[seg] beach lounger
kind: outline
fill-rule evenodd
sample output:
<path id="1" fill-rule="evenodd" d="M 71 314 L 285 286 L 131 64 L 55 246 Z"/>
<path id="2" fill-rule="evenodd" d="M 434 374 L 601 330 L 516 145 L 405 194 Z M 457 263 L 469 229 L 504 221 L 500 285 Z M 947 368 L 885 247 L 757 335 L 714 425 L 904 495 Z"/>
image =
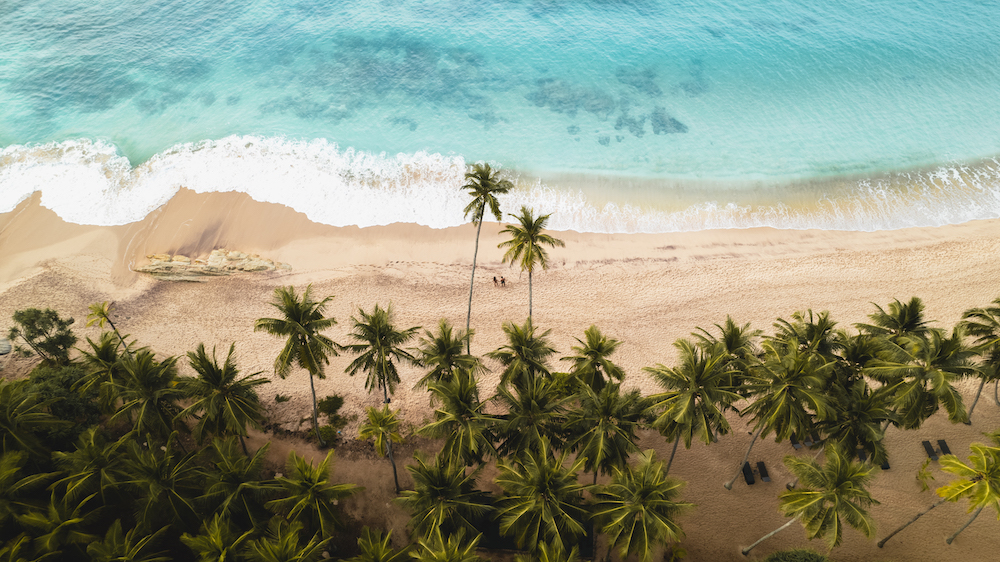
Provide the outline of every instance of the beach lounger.
<path id="1" fill-rule="evenodd" d="M 810 447 L 814 444 L 812 440 L 811 436 L 807 435 L 803 440 L 803 443 L 806 447 Z"/>
<path id="2" fill-rule="evenodd" d="M 758 461 L 756 464 L 758 472 L 760 476 L 762 482 L 770 482 L 771 480 L 769 474 L 763 461 Z"/>
<path id="3" fill-rule="evenodd" d="M 929 441 L 925 440 L 922 444 L 928 457 L 933 461 L 938 461 L 938 456 L 935 450 Z"/>
<path id="4" fill-rule="evenodd" d="M 820 438 L 818 433 L 817 432 L 813 432 L 812 431 L 811 436 L 813 443 L 813 445 L 817 445 L 821 443 L 821 438 Z"/>
<path id="5" fill-rule="evenodd" d="M 794 449 L 800 449 L 803 447 L 796 437 L 796 436 L 792 435 L 791 437 L 790 435 L 790 441 Z"/>
<path id="6" fill-rule="evenodd" d="M 744 478 L 748 486 L 755 484 L 755 480 L 751 466 L 749 462 L 745 462 L 742 470 Z"/>
<path id="7" fill-rule="evenodd" d="M 952 454 L 948 445 L 945 440 L 937 440 L 938 446 L 942 455 L 948 455 Z"/>

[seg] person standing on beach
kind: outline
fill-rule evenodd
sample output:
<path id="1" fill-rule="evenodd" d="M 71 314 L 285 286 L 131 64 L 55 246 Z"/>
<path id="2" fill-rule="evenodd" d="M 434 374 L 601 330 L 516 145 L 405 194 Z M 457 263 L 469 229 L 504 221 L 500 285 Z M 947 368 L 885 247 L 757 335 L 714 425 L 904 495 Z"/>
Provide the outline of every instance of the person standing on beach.
<path id="1" fill-rule="evenodd" d="M 505 278 L 502 276 L 501 275 L 500 281 L 500 285 L 501 287 L 505 287 Z"/>
<path id="2" fill-rule="evenodd" d="M 498 286 L 498 281 L 495 275 L 493 278 L 493 282 L 495 286 Z"/>

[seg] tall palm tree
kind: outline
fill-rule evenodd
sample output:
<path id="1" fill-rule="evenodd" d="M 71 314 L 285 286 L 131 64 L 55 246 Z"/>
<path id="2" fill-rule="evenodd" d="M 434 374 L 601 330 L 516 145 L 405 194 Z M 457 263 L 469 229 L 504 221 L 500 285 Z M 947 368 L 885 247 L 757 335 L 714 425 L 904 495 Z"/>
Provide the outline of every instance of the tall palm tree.
<path id="1" fill-rule="evenodd" d="M 993 442 L 992 446 L 975 443 L 970 446 L 972 452 L 968 464 L 964 463 L 954 455 L 946 455 L 940 459 L 941 469 L 959 477 L 946 485 L 937 489 L 937 494 L 945 500 L 953 502 L 965 497 L 969 502 L 969 511 L 973 514 L 955 533 L 946 539 L 947 544 L 951 544 L 958 535 L 977 518 L 984 508 L 992 507 L 1000 518 L 1000 431 L 988 435 Z"/>
<path id="2" fill-rule="evenodd" d="M 182 409 L 178 403 L 184 398 L 184 393 L 177 385 L 176 357 L 169 357 L 160 362 L 156 360 L 152 351 L 141 348 L 132 355 L 122 357 L 122 375 L 115 380 L 116 394 L 121 397 L 122 404 L 115 414 L 111 417 L 112 421 L 127 417 L 134 425 L 134 430 L 140 434 L 150 434 L 165 440 L 174 429 L 175 420 L 180 420 Z"/>
<path id="3" fill-rule="evenodd" d="M 274 367 L 275 373 L 284 380 L 287 376 L 293 363 L 309 372 L 313 407 L 313 429 L 322 446 L 326 444 L 319 432 L 317 402 L 313 378 L 325 379 L 325 367 L 329 362 L 329 357 L 338 355 L 334 342 L 321 332 L 337 324 L 336 319 L 324 317 L 326 305 L 334 298 L 330 295 L 319 301 L 313 301 L 310 284 L 300 297 L 292 286 L 276 288 L 274 294 L 275 300 L 271 303 L 281 314 L 281 318 L 259 318 L 254 325 L 254 331 L 263 331 L 276 336 L 287 338 L 285 345 L 275 360 Z"/>
<path id="4" fill-rule="evenodd" d="M 269 525 L 267 533 L 263 537 L 249 542 L 248 547 L 243 554 L 243 558 L 248 562 L 316 562 L 322 559 L 324 550 L 331 539 L 320 539 L 319 533 L 314 534 L 303 544 L 299 536 L 304 526 L 300 523 L 287 521 L 276 517 Z"/>
<path id="5" fill-rule="evenodd" d="M 415 548 L 409 552 L 409 556 L 420 562 L 482 562 L 482 559 L 475 554 L 481 536 L 480 533 L 468 540 L 462 531 L 446 537 L 439 529 L 435 529 L 429 536 L 418 539 Z"/>
<path id="6" fill-rule="evenodd" d="M 470 332 L 472 298 L 478 251 L 478 245 L 482 224 L 487 208 L 499 223 L 503 219 L 497 195 L 505 194 L 515 186 L 508 180 L 499 178 L 499 171 L 493 171 L 488 163 L 476 163 L 465 175 L 466 183 L 460 188 L 469 190 L 468 194 L 472 199 L 463 211 L 466 218 L 472 213 L 472 222 L 477 226 L 477 230 L 472 272 L 470 282 L 470 291 L 467 318 L 466 333 Z M 470 354 L 470 341 L 466 340 L 466 353 Z"/>
<path id="7" fill-rule="evenodd" d="M 625 467 L 631 454 L 639 451 L 636 434 L 647 409 L 646 402 L 637 389 L 622 395 L 619 384 L 608 384 L 598 393 L 589 386 L 581 386 L 579 407 L 571 409 L 567 415 L 566 426 L 569 434 L 574 436 L 567 445 L 568 449 L 585 459 L 584 469 L 592 474 L 595 485 L 598 473 L 609 474 L 614 470 Z"/>
<path id="8" fill-rule="evenodd" d="M 475 372 L 485 369 L 478 357 L 463 352 L 463 344 L 468 349 L 468 343 L 473 335 L 473 331 L 455 331 L 447 319 L 440 319 L 436 335 L 429 330 L 424 331 L 424 336 L 420 338 L 420 344 L 417 349 L 420 363 L 430 370 L 427 374 L 416 383 L 415 388 L 425 387 L 431 384 L 450 380 L 456 370 Z"/>
<path id="9" fill-rule="evenodd" d="M 223 562 L 236 559 L 244 549 L 244 544 L 255 534 L 253 529 L 246 531 L 241 534 L 235 529 L 228 519 L 217 512 L 211 519 L 203 523 L 200 533 L 196 535 L 185 533 L 180 536 L 180 541 L 194 553 L 198 562 Z"/>
<path id="10" fill-rule="evenodd" d="M 492 509 L 488 494 L 476 488 L 476 480 L 482 467 L 467 474 L 464 465 L 450 462 L 439 456 L 433 464 L 428 464 L 423 458 L 416 456 L 417 465 L 406 466 L 414 481 L 414 490 L 405 490 L 397 500 L 412 514 L 411 525 L 416 536 L 427 537 L 437 528 L 447 535 L 464 529 L 467 533 L 478 533 L 476 526 Z"/>
<path id="11" fill-rule="evenodd" d="M 826 421 L 833 416 L 832 403 L 823 390 L 827 374 L 833 369 L 834 363 L 824 362 L 817 354 L 784 345 L 779 342 L 768 341 L 763 344 L 766 359 L 753 373 L 749 388 L 753 401 L 739 414 L 751 416 L 755 433 L 745 455 L 732 479 L 724 484 L 727 489 L 731 489 L 748 457 L 754 443 L 758 437 L 774 433 L 777 441 L 788 439 L 794 435 L 805 435 L 813 428 L 815 420 Z"/>
<path id="12" fill-rule="evenodd" d="M 783 492 L 780 496 L 779 510 L 791 520 L 741 551 L 745 556 L 760 543 L 797 521 L 802 520 L 808 539 L 823 538 L 831 549 L 841 543 L 844 522 L 870 538 L 875 532 L 874 522 L 866 509 L 878 503 L 867 490 L 877 469 L 863 463 L 852 461 L 832 445 L 828 445 L 825 452 L 825 464 L 821 466 L 814 461 L 791 456 L 785 457 L 785 464 L 805 486 Z"/>
<path id="13" fill-rule="evenodd" d="M 48 457 L 49 453 L 37 434 L 42 431 L 67 427 L 70 423 L 59 419 L 47 412 L 47 408 L 54 400 L 40 400 L 36 393 L 29 391 L 29 380 L 23 380 L 11 382 L 0 380 L 0 453 L 6 455 L 18 450 L 25 451 L 35 457 L 42 458 Z"/>
<path id="14" fill-rule="evenodd" d="M 111 314 L 115 304 L 105 301 L 101 303 L 96 303 L 89 305 L 89 312 L 86 321 L 85 327 L 89 327 L 95 325 L 103 329 L 105 324 L 109 324 L 112 329 L 113 334 L 117 337 L 126 353 L 132 353 L 125 338 L 128 337 L 122 335 L 111 319 Z"/>
<path id="15" fill-rule="evenodd" d="M 406 363 L 419 366 L 419 360 L 402 347 L 412 339 L 420 328 L 397 329 L 392 322 L 392 308 L 391 304 L 384 309 L 376 304 L 370 314 L 359 308 L 359 317 L 352 317 L 353 330 L 348 337 L 359 343 L 337 346 L 342 350 L 349 351 L 358 356 L 344 371 L 353 376 L 361 370 L 367 374 L 366 387 L 370 392 L 379 387 L 383 392 L 384 403 L 389 404 L 389 399 L 400 379 L 396 363 Z"/>
<path id="16" fill-rule="evenodd" d="M 502 460 L 498 462 L 500 473 L 496 480 L 497 484 L 503 488 L 505 495 L 496 503 L 501 533 L 505 536 L 513 535 L 517 546 L 534 552 L 541 543 L 558 544 L 565 548 L 578 542 L 586 533 L 584 526 L 588 514 L 583 505 L 582 493 L 586 488 L 578 483 L 578 475 L 585 461 L 580 457 L 570 466 L 566 466 L 566 452 L 558 457 L 553 455 L 547 439 L 543 438 L 537 448 L 527 450 L 515 461 L 509 463 Z"/>
<path id="17" fill-rule="evenodd" d="M 367 408 L 367 421 L 361 425 L 359 432 L 362 439 L 374 439 L 376 450 L 380 456 L 387 456 L 392 466 L 395 488 L 396 492 L 399 493 L 400 487 L 398 480 L 397 468 L 395 464 L 392 449 L 392 442 L 402 442 L 402 437 L 399 432 L 400 422 L 395 411 L 390 410 L 389 405 L 385 404 L 381 410 L 371 407 Z"/>
<path id="18" fill-rule="evenodd" d="M 662 463 L 656 462 L 654 452 L 649 450 L 640 456 L 639 464 L 634 468 L 628 466 L 614 469 L 614 476 L 610 484 L 600 488 L 595 497 L 596 502 L 593 508 L 593 517 L 598 523 L 602 531 L 609 536 L 609 554 L 616 545 L 620 548 L 620 555 L 623 560 L 636 554 L 642 562 L 652 562 L 655 546 L 677 541 L 684 535 L 675 518 L 694 504 L 676 501 L 684 483 L 666 476 Z"/>
<path id="19" fill-rule="evenodd" d="M 169 562 L 173 559 L 164 551 L 154 551 L 153 547 L 167 530 L 166 526 L 151 534 L 142 533 L 138 528 L 131 528 L 127 533 L 123 531 L 121 520 L 117 518 L 109 528 L 103 540 L 90 543 L 87 547 L 87 553 L 92 562 Z"/>
<path id="20" fill-rule="evenodd" d="M 311 529 L 323 536 L 330 537 L 338 523 L 338 519 L 335 508 L 339 500 L 348 497 L 357 491 L 358 487 L 353 484 L 330 484 L 330 474 L 335 453 L 331 449 L 324 460 L 315 466 L 294 452 L 290 452 L 286 471 L 288 475 L 275 479 L 284 489 L 284 497 L 267 502 L 266 507 L 286 517 L 289 522 L 300 523 L 307 529 Z"/>
<path id="21" fill-rule="evenodd" d="M 994 380 L 994 400 L 1000 407 L 1000 398 L 997 393 L 1000 386 L 1000 298 L 996 298 L 988 307 L 972 308 L 964 312 L 961 324 L 968 335 L 975 337 L 974 346 L 975 351 L 982 357 L 984 364 L 981 375 L 982 381 L 972 405 L 969 409 L 970 418 L 985 383 L 990 380 Z"/>
<path id="22" fill-rule="evenodd" d="M 496 420 L 484 412 L 486 403 L 480 401 L 476 376 L 465 371 L 459 371 L 449 380 L 430 385 L 431 401 L 439 405 L 434 412 L 434 420 L 418 430 L 421 434 L 440 439 L 446 440 L 439 454 L 451 462 L 465 465 L 482 464 L 487 455 L 496 455 L 495 436 L 492 429 Z"/>
<path id="23" fill-rule="evenodd" d="M 550 329 L 538 334 L 530 315 L 522 326 L 517 325 L 512 322 L 504 322 L 503 330 L 509 342 L 494 351 L 487 353 L 487 356 L 500 362 L 504 368 L 499 385 L 504 386 L 524 375 L 533 377 L 540 375 L 550 379 L 551 375 L 547 362 L 548 358 L 555 353 L 555 349 L 551 347 L 547 338 L 551 331 Z"/>
<path id="24" fill-rule="evenodd" d="M 564 242 L 543 232 L 551 214 L 537 216 L 533 216 L 533 211 L 526 206 L 522 206 L 519 215 L 509 215 L 517 220 L 521 225 L 508 225 L 501 233 L 509 234 L 511 238 L 498 244 L 498 248 L 508 248 L 503 257 L 503 263 L 518 263 L 522 271 L 527 271 L 529 276 L 529 319 L 532 315 L 532 273 L 538 267 L 548 269 L 549 261 L 548 254 L 542 246 L 557 247 L 565 247 Z"/>
<path id="25" fill-rule="evenodd" d="M 87 373 L 74 385 L 74 389 L 85 393 L 96 387 L 98 391 L 99 405 L 102 411 L 109 414 L 115 411 L 118 399 L 115 381 L 122 375 L 122 364 L 119 349 L 122 345 L 116 335 L 110 332 L 102 332 L 97 342 L 86 338 L 90 351 L 81 349 L 82 361 Z"/>
<path id="26" fill-rule="evenodd" d="M 716 435 L 726 435 L 731 429 L 724 413 L 740 398 L 731 385 L 734 379 L 733 357 L 718 343 L 703 347 L 696 346 L 687 339 L 679 339 L 674 345 L 680 352 L 680 365 L 675 368 L 668 368 L 659 363 L 656 367 L 643 369 L 667 391 L 650 397 L 650 410 L 657 413 L 653 425 L 663 435 L 675 443 L 666 469 L 668 474 L 679 443 L 682 439 L 689 450 L 695 435 L 706 444 L 712 443 Z"/>
<path id="27" fill-rule="evenodd" d="M 357 541 L 360 554 L 348 560 L 351 562 L 402 562 L 408 558 L 409 548 L 405 548 L 398 550 L 393 549 L 391 545 L 392 532 L 383 533 L 365 526 Z"/>
<path id="28" fill-rule="evenodd" d="M 201 415 L 193 431 L 193 435 L 198 444 L 202 443 L 208 433 L 219 438 L 232 434 L 239 436 L 245 454 L 249 455 L 244 438 L 247 434 L 247 426 L 260 430 L 265 417 L 264 410 L 254 387 L 267 383 L 271 381 L 259 376 L 261 372 L 251 373 L 241 378 L 234 359 L 235 343 L 231 344 L 224 363 L 220 366 L 216 358 L 214 348 L 211 358 L 207 354 L 204 344 L 200 343 L 195 352 L 188 352 L 189 365 L 199 374 L 196 378 L 181 378 L 178 385 L 188 398 L 193 399 L 193 403 L 181 413 L 181 417 Z"/>
<path id="29" fill-rule="evenodd" d="M 604 386 L 612 380 L 620 382 L 624 379 L 625 373 L 620 367 L 611 361 L 608 357 L 613 354 L 620 345 L 622 341 L 604 336 L 595 325 L 591 325 L 585 332 L 585 341 L 580 339 L 576 338 L 580 345 L 572 347 L 573 355 L 561 359 L 572 362 L 571 374 L 599 393 Z"/>
<path id="30" fill-rule="evenodd" d="M 949 338 L 941 329 L 929 329 L 923 337 L 901 336 L 894 341 L 885 340 L 878 358 L 870 361 L 864 370 L 867 375 L 893 388 L 895 406 L 904 428 L 911 429 L 919 427 L 923 422 L 943 405 L 951 422 L 965 422 L 967 417 L 961 394 L 953 384 L 958 379 L 975 374 L 977 369 L 972 360 L 975 353 L 963 343 L 962 327 L 956 326 Z"/>

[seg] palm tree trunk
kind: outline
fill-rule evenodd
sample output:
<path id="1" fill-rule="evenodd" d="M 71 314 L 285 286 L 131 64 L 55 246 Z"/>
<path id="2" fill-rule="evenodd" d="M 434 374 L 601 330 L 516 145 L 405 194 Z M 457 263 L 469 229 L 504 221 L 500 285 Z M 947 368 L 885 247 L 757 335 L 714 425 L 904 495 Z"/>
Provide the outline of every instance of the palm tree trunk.
<path id="1" fill-rule="evenodd" d="M 980 398 L 983 389 L 987 379 L 983 378 L 979 386 L 973 402 L 968 411 L 966 420 L 964 425 L 971 425 L 971 420 L 973 412 Z"/>
<path id="2" fill-rule="evenodd" d="M 249 456 L 248 448 L 247 447 L 244 436 L 243 435 L 239 435 L 240 440 L 242 447 L 243 450 L 246 456 Z"/>
<path id="3" fill-rule="evenodd" d="M 472 300 L 475 272 L 477 263 L 478 247 L 478 242 L 480 237 L 483 215 L 485 208 L 485 200 L 479 212 L 479 222 L 477 232 L 472 271 L 470 282 L 470 290 L 468 306 L 466 332 L 467 334 L 470 329 Z M 470 339 L 467 339 L 467 354 L 472 354 L 470 349 L 471 343 Z"/>
<path id="4" fill-rule="evenodd" d="M 392 442 L 391 438 L 387 438 L 387 455 L 389 459 L 392 466 L 395 488 L 397 495 L 400 491 L 400 486 L 398 480 L 397 468 L 395 464 L 393 455 L 392 446 Z"/>
<path id="5" fill-rule="evenodd" d="M 529 272 L 529 320 L 532 316 L 532 272 L 529 268 L 528 274 Z"/>
<path id="6" fill-rule="evenodd" d="M 751 450 L 755 442 L 763 430 L 763 425 L 754 435 L 743 459 L 739 465 L 736 473 L 731 480 L 724 484 L 724 486 L 727 490 L 731 490 L 733 485 L 738 477 L 742 473 L 742 469 L 748 458 Z"/>
<path id="7" fill-rule="evenodd" d="M 312 397 L 313 413 L 313 428 L 321 446 L 325 447 L 327 444 L 323 439 L 318 429 L 318 408 L 313 378 L 313 374 L 310 370 L 309 374 L 310 378 L 310 385 Z"/>
<path id="8" fill-rule="evenodd" d="M 786 484 L 786 489 L 790 490 L 796 488 L 799 478 L 796 478 L 795 480 Z M 814 461 L 818 460 L 819 455 L 823 453 L 824 449 L 818 450 L 812 459 Z"/>
<path id="9" fill-rule="evenodd" d="M 901 526 L 877 543 L 878 548 L 883 548 L 884 544 L 894 536 L 916 521 L 924 515 L 945 502 L 945 499 L 941 499 L 933 504 L 925 510 L 917 514 L 910 520 Z"/>
<path id="10" fill-rule="evenodd" d="M 972 515 L 965 524 L 956 531 L 953 535 L 946 539 L 946 543 L 950 545 L 960 533 L 974 521 L 978 516 L 983 509 L 983 507 L 979 507 Z"/>
<path id="11" fill-rule="evenodd" d="M 995 382 L 994 389 L 994 400 L 996 405 L 1000 408 L 1000 378 Z"/>
<path id="12" fill-rule="evenodd" d="M 801 516 L 801 512 L 800 514 L 791 519 L 780 527 L 758 539 L 756 542 L 741 551 L 744 556 L 748 555 L 750 551 L 762 542 L 767 539 L 788 527 L 798 520 Z"/>
<path id="13" fill-rule="evenodd" d="M 678 435 L 675 440 L 672 450 L 672 452 L 665 470 L 664 473 L 665 475 L 668 474 L 675 456 L 678 446 L 680 440 Z"/>

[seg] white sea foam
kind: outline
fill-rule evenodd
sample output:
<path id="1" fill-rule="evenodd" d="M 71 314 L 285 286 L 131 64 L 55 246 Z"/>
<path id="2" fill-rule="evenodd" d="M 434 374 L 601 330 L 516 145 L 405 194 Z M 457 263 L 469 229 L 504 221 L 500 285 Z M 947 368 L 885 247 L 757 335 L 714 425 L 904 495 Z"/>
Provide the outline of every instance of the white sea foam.
<path id="1" fill-rule="evenodd" d="M 441 228 L 462 224 L 467 195 L 460 189 L 467 164 L 462 157 L 423 153 L 390 155 L 344 149 L 325 141 L 298 141 L 250 136 L 232 136 L 220 140 L 178 145 L 133 168 L 111 143 L 83 140 L 37 145 L 14 145 L 0 151 L 0 212 L 6 212 L 38 190 L 43 204 L 68 221 L 81 224 L 118 225 L 138 221 L 171 198 L 182 186 L 197 192 L 242 191 L 258 201 L 284 204 L 306 214 L 313 221 L 338 226 L 369 226 L 405 222 Z M 882 230 L 918 226 L 937 226 L 1000 216 L 1000 161 L 989 160 L 975 166 L 948 166 L 934 171 L 892 175 L 876 180 L 853 181 L 839 187 L 832 196 L 818 192 L 810 203 L 795 205 L 773 202 L 739 204 L 714 201 L 711 193 L 704 193 L 704 200 L 673 211 L 621 203 L 593 204 L 582 193 L 551 188 L 538 181 L 519 181 L 518 188 L 503 198 L 502 206 L 511 211 L 523 205 L 551 214 L 550 229 L 589 232 L 664 232 L 766 226 L 793 229 Z"/>

